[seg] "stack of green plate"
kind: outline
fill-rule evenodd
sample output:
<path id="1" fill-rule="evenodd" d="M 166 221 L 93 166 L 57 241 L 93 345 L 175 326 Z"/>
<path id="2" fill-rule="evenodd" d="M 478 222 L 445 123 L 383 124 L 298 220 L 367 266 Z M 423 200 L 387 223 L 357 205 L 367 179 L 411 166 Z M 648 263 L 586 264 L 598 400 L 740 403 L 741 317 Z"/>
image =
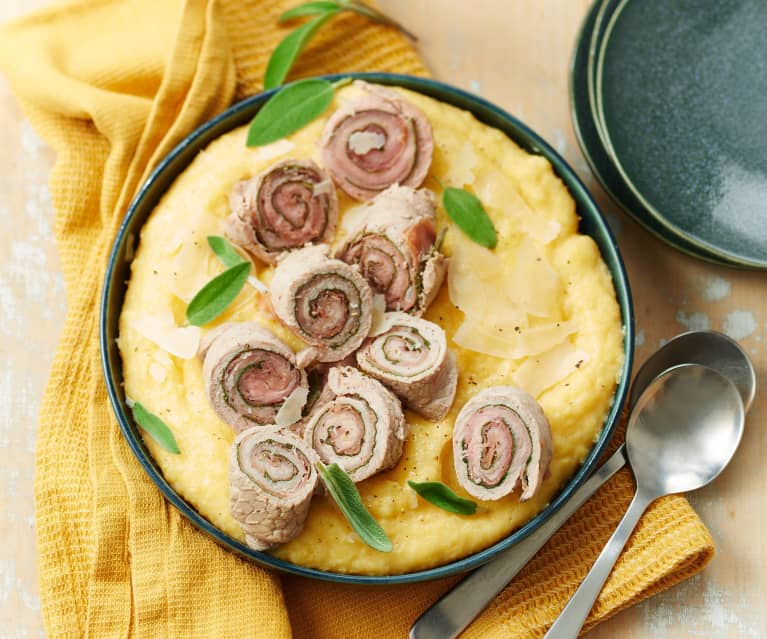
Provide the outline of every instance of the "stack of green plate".
<path id="1" fill-rule="evenodd" d="M 608 194 L 641 225 L 673 247 L 701 259 L 732 266 L 767 269 L 767 0 L 600 0 L 591 7 L 578 38 L 571 71 L 571 109 L 577 137 L 591 169 Z"/>

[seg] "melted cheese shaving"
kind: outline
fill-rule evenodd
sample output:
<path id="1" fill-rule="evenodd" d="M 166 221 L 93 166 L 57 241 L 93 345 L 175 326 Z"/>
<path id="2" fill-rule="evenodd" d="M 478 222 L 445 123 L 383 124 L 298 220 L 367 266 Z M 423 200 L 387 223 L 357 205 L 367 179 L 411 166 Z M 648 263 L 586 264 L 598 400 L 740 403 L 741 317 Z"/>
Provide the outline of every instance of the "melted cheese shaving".
<path id="1" fill-rule="evenodd" d="M 448 273 L 448 286 L 451 302 L 468 316 L 482 320 L 483 325 L 515 328 L 528 325 L 527 315 L 556 321 L 561 318 L 562 285 L 558 274 L 538 251 L 533 242 L 523 238 L 517 249 L 514 263 L 510 266 L 505 265 L 493 252 L 467 240 L 461 240 L 456 243 Z"/>
<path id="2" fill-rule="evenodd" d="M 178 327 L 175 323 L 172 313 L 168 309 L 163 313 L 151 315 L 135 315 L 129 319 L 129 325 L 141 335 L 172 355 L 184 359 L 190 359 L 196 356 L 201 334 L 201 328 L 193 326 Z"/>
<path id="3" fill-rule="evenodd" d="M 513 263 L 508 267 L 491 251 L 466 240 L 459 240 L 455 246 L 448 275 L 448 289 L 451 302 L 465 314 L 464 320 L 452 337 L 456 346 L 502 359 L 521 360 L 517 380 L 531 394 L 545 390 L 573 370 L 575 349 L 568 339 L 579 330 L 576 321 L 562 319 L 562 301 L 564 293 L 560 277 L 529 238 L 523 237 L 517 246 Z M 552 351 L 563 358 L 560 363 L 550 359 Z M 584 358 L 579 353 L 577 361 Z"/>
<path id="4" fill-rule="evenodd" d="M 213 262 L 216 258 L 203 237 L 204 247 L 199 240 L 196 245 L 193 241 L 183 242 L 180 249 L 174 258 L 166 264 L 165 268 L 160 267 L 160 275 L 165 282 L 169 291 L 184 302 L 188 304 L 198 291 L 211 279 L 207 273 Z"/>
<path id="5" fill-rule="evenodd" d="M 566 378 L 577 370 L 589 359 L 589 355 L 585 351 L 577 349 L 569 340 L 538 356 L 526 359 L 513 375 L 515 382 L 524 390 L 533 396 L 538 397 L 547 389 Z"/>
<path id="6" fill-rule="evenodd" d="M 505 359 L 518 359 L 543 353 L 560 344 L 577 331 L 577 325 L 573 321 L 551 323 L 530 327 L 510 327 L 506 325 L 500 326 L 468 316 L 453 336 L 453 341 L 461 347 Z"/>
<path id="7" fill-rule="evenodd" d="M 381 294 L 374 294 L 372 302 L 372 316 L 373 316 L 369 333 L 371 337 L 379 335 L 389 330 L 390 324 L 385 318 L 386 306 L 385 296 Z"/>
<path id="8" fill-rule="evenodd" d="M 497 170 L 478 175 L 473 187 L 478 196 L 494 218 L 503 215 L 512 215 L 517 223 L 521 232 L 542 244 L 547 244 L 556 238 L 561 230 L 561 226 L 558 222 L 549 219 L 532 211 L 510 179 L 505 173 Z"/>
<path id="9" fill-rule="evenodd" d="M 562 287 L 560 278 L 558 274 L 539 252 L 531 241 L 523 239 L 517 249 L 513 266 L 505 272 L 504 283 L 505 293 L 530 315 L 545 318 L 557 318 L 561 317 L 560 302 L 562 295 Z"/>
<path id="10" fill-rule="evenodd" d="M 275 417 L 275 425 L 282 427 L 289 426 L 301 419 L 303 408 L 306 402 L 309 392 L 308 386 L 299 386 L 290 393 L 278 411 Z"/>
<path id="11" fill-rule="evenodd" d="M 261 162 L 273 159 L 287 154 L 295 148 L 295 143 L 286 139 L 282 139 L 272 143 L 258 147 L 254 149 L 253 153 L 257 161 Z"/>
<path id="12" fill-rule="evenodd" d="M 474 170 L 477 166 L 478 158 L 473 146 L 470 142 L 466 142 L 450 164 L 444 179 L 445 183 L 458 188 L 468 185 L 473 185 L 475 181 L 475 175 Z"/>
<path id="13" fill-rule="evenodd" d="M 515 326 L 527 322 L 524 313 L 514 300 L 506 294 L 503 262 L 492 252 L 468 240 L 459 239 L 455 244 L 448 271 L 448 291 L 451 302 L 466 315 L 476 318 L 490 318 L 498 324 Z"/>

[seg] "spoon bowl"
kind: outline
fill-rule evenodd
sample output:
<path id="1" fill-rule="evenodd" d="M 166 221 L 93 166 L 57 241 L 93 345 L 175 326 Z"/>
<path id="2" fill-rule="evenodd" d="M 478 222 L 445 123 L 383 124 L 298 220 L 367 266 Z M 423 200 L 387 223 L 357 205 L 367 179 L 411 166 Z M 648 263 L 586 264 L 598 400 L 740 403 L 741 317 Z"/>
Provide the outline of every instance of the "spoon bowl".
<path id="1" fill-rule="evenodd" d="M 683 364 L 671 368 L 654 378 L 637 400 L 627 425 L 626 446 L 628 460 L 636 479 L 637 491 L 626 513 L 584 580 L 547 633 L 545 639 L 575 639 L 628 539 L 646 508 L 656 499 L 665 495 L 697 489 L 711 482 L 727 465 L 734 455 L 742 436 L 745 421 L 743 402 L 736 386 L 726 377 L 715 370 L 699 364 Z"/>
<path id="2" fill-rule="evenodd" d="M 683 333 L 672 338 L 651 355 L 641 366 L 634 379 L 630 390 L 629 406 L 634 406 L 642 393 L 654 378 L 674 366 L 685 363 L 696 363 L 712 368 L 732 381 L 740 393 L 745 411 L 748 412 L 755 396 L 756 384 L 756 375 L 749 357 L 738 343 L 723 333 L 711 330 L 697 330 Z"/>
<path id="3" fill-rule="evenodd" d="M 552 517 L 533 533 L 466 577 L 446 593 L 415 621 L 409 635 L 410 639 L 455 639 L 517 574 L 563 524 L 627 462 L 625 444 L 622 444 L 562 506 Z M 724 334 L 716 331 L 705 330 L 683 333 L 670 340 L 644 362 L 632 383 L 629 407 L 634 407 L 642 394 L 654 379 L 669 369 L 680 364 L 693 363 L 705 365 L 727 377 L 737 389 L 742 399 L 744 411 L 748 411 L 754 399 L 756 384 L 755 372 L 748 356 L 736 342 Z"/>
<path id="4" fill-rule="evenodd" d="M 655 378 L 638 400 L 627 427 L 626 440 L 628 459 L 636 478 L 638 491 L 658 496 L 695 490 L 709 483 L 726 467 L 738 447 L 744 428 L 744 409 L 740 394 L 731 381 L 717 371 L 698 364 L 684 364 L 673 367 Z"/>

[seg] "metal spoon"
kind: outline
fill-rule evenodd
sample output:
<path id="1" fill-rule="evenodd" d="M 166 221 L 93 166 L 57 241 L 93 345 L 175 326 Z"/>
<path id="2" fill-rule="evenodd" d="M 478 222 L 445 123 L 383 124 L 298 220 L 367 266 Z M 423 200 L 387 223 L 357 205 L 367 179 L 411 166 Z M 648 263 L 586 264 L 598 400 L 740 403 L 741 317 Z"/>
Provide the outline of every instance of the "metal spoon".
<path id="1" fill-rule="evenodd" d="M 543 639 L 576 638 L 594 603 L 640 517 L 652 502 L 662 496 L 694 490 L 707 485 L 726 467 L 738 447 L 744 428 L 744 412 L 742 399 L 734 384 L 718 372 L 698 364 L 684 364 L 670 369 L 654 379 L 640 397 L 629 419 L 626 434 L 626 452 L 637 483 L 636 493 L 625 515 L 588 574 Z"/>
<path id="2" fill-rule="evenodd" d="M 506 586 L 564 523 L 608 480 L 626 464 L 625 445 L 621 445 L 571 496 L 560 508 L 535 531 L 488 563 L 474 571 L 457 584 L 418 618 L 409 632 L 410 639 L 455 639 Z M 691 331 L 674 337 L 645 361 L 636 376 L 631 389 L 630 406 L 634 406 L 640 394 L 654 378 L 672 366 L 690 362 L 706 365 L 728 377 L 738 388 L 746 411 L 750 408 L 755 393 L 756 383 L 754 369 L 747 355 L 737 343 L 722 333 L 711 331 Z"/>
<path id="3" fill-rule="evenodd" d="M 749 410 L 754 398 L 756 386 L 755 373 L 750 359 L 737 342 L 723 333 L 710 330 L 698 330 L 683 333 L 671 339 L 645 361 L 634 378 L 630 393 L 629 405 L 633 407 L 641 394 L 653 379 L 667 369 L 682 363 L 697 363 L 713 369 L 725 376 L 735 385 L 741 395 L 745 411 Z"/>

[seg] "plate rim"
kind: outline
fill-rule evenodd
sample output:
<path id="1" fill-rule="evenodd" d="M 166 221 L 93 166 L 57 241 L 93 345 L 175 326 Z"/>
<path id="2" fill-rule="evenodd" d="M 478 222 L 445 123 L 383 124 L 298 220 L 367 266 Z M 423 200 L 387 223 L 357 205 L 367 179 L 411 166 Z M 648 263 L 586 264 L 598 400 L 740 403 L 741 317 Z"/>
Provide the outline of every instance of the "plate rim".
<path id="1" fill-rule="evenodd" d="M 407 88 L 469 111 L 479 120 L 499 130 L 531 153 L 544 156 L 568 189 L 580 212 L 587 210 L 587 224 L 594 227 L 595 236 L 588 233 L 596 243 L 610 273 L 621 315 L 624 361 L 612 400 L 598 436 L 581 464 L 556 496 L 537 515 L 502 539 L 481 551 L 435 567 L 391 575 L 367 575 L 326 571 L 294 564 L 254 550 L 223 532 L 200 514 L 169 485 L 144 445 L 138 428 L 128 413 L 121 384 L 122 370 L 116 344 L 117 330 L 111 331 L 110 323 L 118 321 L 124 293 L 115 279 L 131 269 L 125 253 L 138 238 L 131 233 L 134 225 L 140 230 L 167 186 L 162 187 L 162 180 L 172 182 L 189 163 L 194 155 L 216 137 L 246 122 L 277 89 L 273 89 L 242 100 L 189 133 L 160 161 L 134 197 L 112 243 L 102 289 L 99 317 L 100 358 L 108 396 L 118 425 L 140 465 L 167 500 L 193 524 L 221 545 L 263 566 L 292 574 L 330 582 L 363 585 L 389 585 L 421 582 L 464 572 L 478 567 L 524 538 L 548 520 L 589 476 L 611 440 L 627 397 L 633 364 L 635 323 L 633 304 L 628 277 L 618 244 L 598 205 L 575 172 L 547 142 L 519 120 L 491 102 L 457 87 L 436 80 L 407 75 L 378 72 L 329 74 L 316 77 L 332 81 L 348 77 Z M 579 214 L 579 229 L 585 221 Z"/>
<path id="2" fill-rule="evenodd" d="M 609 180 L 605 175 L 603 166 L 594 156 L 594 150 L 600 151 L 605 155 L 605 159 L 612 167 L 612 159 L 601 141 L 599 127 L 594 118 L 593 103 L 594 98 L 592 77 L 594 72 L 591 62 L 595 44 L 594 36 L 601 17 L 612 0 L 597 0 L 592 5 L 583 20 L 571 58 L 569 85 L 570 113 L 574 131 L 581 151 L 592 173 L 604 191 L 618 207 L 654 237 L 676 250 L 686 255 L 711 264 L 733 268 L 742 268 L 739 263 L 730 261 L 714 253 L 702 253 L 698 247 L 691 244 L 684 246 L 685 238 L 675 236 L 669 233 L 664 227 L 656 226 L 654 218 L 646 212 L 642 213 L 644 208 L 625 183 L 619 172 L 613 167 L 615 172 L 614 181 Z M 586 84 L 585 96 L 589 107 L 581 113 L 576 96 L 581 92 L 575 87 Z M 587 117 L 594 129 L 594 135 L 588 135 L 584 130 L 584 121 Z M 637 200 L 633 206 L 628 205 L 626 197 Z M 586 58 L 586 64 L 580 66 L 577 61 L 581 57 Z M 619 195 L 619 190 L 625 190 L 625 195 Z"/>
<path id="3" fill-rule="evenodd" d="M 631 0 L 618 0 L 618 4 L 611 14 L 603 35 L 597 56 L 596 77 L 596 96 L 598 115 L 597 122 L 601 122 L 602 126 L 598 126 L 598 131 L 603 143 L 625 183 L 643 205 L 644 209 L 665 229 L 672 234 L 687 241 L 698 249 L 720 257 L 734 266 L 756 270 L 767 270 L 767 259 L 757 259 L 739 254 L 715 245 L 699 237 L 670 221 L 654 206 L 649 201 L 631 179 L 616 152 L 606 122 L 602 93 L 603 89 L 602 82 L 604 67 L 604 60 L 614 27 L 623 11 Z M 604 0 L 605 6 L 616 0 Z"/>

